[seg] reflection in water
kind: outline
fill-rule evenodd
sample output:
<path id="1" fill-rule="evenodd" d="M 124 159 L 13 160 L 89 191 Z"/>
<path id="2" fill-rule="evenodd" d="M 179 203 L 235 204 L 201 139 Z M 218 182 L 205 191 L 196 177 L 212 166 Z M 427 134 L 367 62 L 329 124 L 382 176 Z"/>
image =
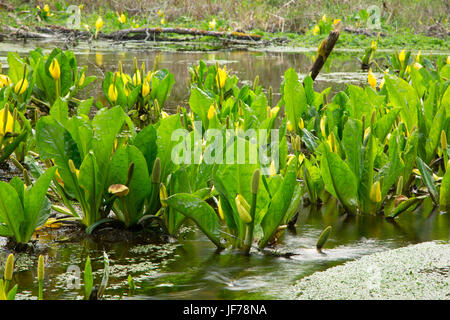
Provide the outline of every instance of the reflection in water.
<path id="1" fill-rule="evenodd" d="M 257 75 L 265 91 L 271 86 L 274 91 L 274 103 L 278 102 L 280 85 L 285 71 L 289 68 L 294 68 L 301 77 L 306 76 L 316 54 L 316 49 L 296 53 L 284 52 L 230 51 L 203 52 L 169 51 L 163 51 L 159 49 L 145 49 L 142 45 L 133 47 L 100 42 L 92 49 L 85 43 L 81 43 L 76 47 L 71 49 L 76 54 L 78 66 L 88 65 L 88 75 L 95 75 L 102 79 L 106 71 L 116 71 L 118 67 L 118 62 L 122 61 L 125 72 L 132 73 L 134 69 L 133 60 L 137 56 L 139 67 L 144 61 L 147 66 L 152 66 L 156 57 L 160 55 L 159 67 L 168 69 L 175 77 L 175 83 L 166 106 L 170 111 L 175 111 L 178 104 L 187 106 L 189 95 L 187 80 L 189 76 L 188 67 L 202 60 L 208 63 L 226 64 L 232 75 L 237 75 L 243 84 L 251 84 Z M 345 88 L 345 83 L 353 83 L 357 84 L 365 82 L 367 75 L 360 70 L 355 58 L 360 54 L 343 52 L 331 55 L 315 84 L 315 89 L 321 91 L 328 87 L 332 86 L 332 94 Z M 17 51 L 21 56 L 38 46 L 48 51 L 61 44 L 53 42 L 37 42 L 30 41 L 24 44 L 15 42 L 0 44 L 0 61 L 6 59 L 7 51 Z M 102 93 L 101 81 L 97 81 L 94 85 L 90 86 L 94 91 L 86 93 L 86 96 L 93 95 L 101 99 Z M 6 66 L 6 61 L 2 64 Z"/>

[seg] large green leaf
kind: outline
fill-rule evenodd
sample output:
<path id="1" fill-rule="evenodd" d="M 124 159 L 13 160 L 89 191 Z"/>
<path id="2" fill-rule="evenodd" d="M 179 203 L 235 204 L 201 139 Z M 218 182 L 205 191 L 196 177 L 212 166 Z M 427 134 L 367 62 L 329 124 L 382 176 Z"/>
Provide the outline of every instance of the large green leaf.
<path id="1" fill-rule="evenodd" d="M 8 76 L 15 85 L 19 80 L 23 79 L 24 73 L 24 63 L 17 53 L 13 52 L 8 52 L 7 62 L 9 67 Z"/>
<path id="2" fill-rule="evenodd" d="M 441 185 L 440 192 L 440 205 L 442 209 L 450 209 L 450 169 L 449 167 L 444 175 Z"/>
<path id="3" fill-rule="evenodd" d="M 286 174 L 280 187 L 273 197 L 268 205 L 267 211 L 262 220 L 261 225 L 264 235 L 259 244 L 259 248 L 264 248 L 273 236 L 282 222 L 284 218 L 292 200 L 296 182 L 297 170 L 297 165 L 298 163 L 297 158 L 293 158 L 290 162 L 286 170 Z"/>
<path id="4" fill-rule="evenodd" d="M 132 178 L 128 184 L 129 192 L 128 194 L 116 202 L 122 213 L 125 220 L 124 222 L 126 226 L 130 226 L 134 224 L 142 217 L 144 201 L 150 194 L 150 179 L 145 159 L 141 152 L 135 146 L 129 145 L 116 151 L 112 159 L 109 172 L 109 177 L 105 186 L 107 187 L 113 184 L 126 184 L 128 179 L 128 171 L 131 164 L 134 163 L 134 168 Z"/>
<path id="5" fill-rule="evenodd" d="M 330 151 L 328 145 L 324 144 L 322 146 L 323 153 L 321 159 L 321 170 L 326 190 L 329 192 L 342 203 L 347 212 L 355 215 L 358 202 L 357 193 L 358 193 L 357 186 L 358 186 L 357 179 L 352 171 L 346 163 L 336 154 Z"/>
<path id="6" fill-rule="evenodd" d="M 79 166 L 81 162 L 79 152 L 76 144 L 70 134 L 60 123 L 50 116 L 46 116 L 39 120 L 36 126 L 36 140 L 40 156 L 43 159 L 52 159 L 58 166 L 58 171 L 64 182 L 64 187 L 68 193 L 77 193 L 77 186 L 76 177 L 69 167 L 69 160 L 72 160 L 76 166 Z"/>
<path id="7" fill-rule="evenodd" d="M 361 147 L 362 141 L 362 124 L 360 120 L 349 119 L 346 123 L 343 132 L 342 143 L 345 151 L 346 159 L 347 164 L 348 164 L 359 181 L 361 175 L 362 155 Z"/>
<path id="8" fill-rule="evenodd" d="M 256 163 L 250 163 L 249 156 L 249 151 L 251 147 L 249 142 L 238 136 L 237 139 L 228 145 L 225 154 L 231 154 L 233 149 L 234 157 L 232 164 L 223 164 L 217 165 L 217 168 L 213 175 L 213 181 L 215 187 L 221 196 L 221 202 L 224 209 L 225 219 L 228 227 L 235 232 L 238 239 L 244 239 L 245 233 L 245 226 L 240 217 L 236 206 L 235 199 L 237 194 L 242 195 L 249 203 L 252 199 L 251 188 L 252 177 L 255 170 L 258 167 Z M 259 188 L 256 215 L 265 207 L 267 203 L 264 199 L 267 199 L 267 193 L 264 194 L 264 188 Z M 238 161 L 239 155 L 245 149 L 244 161 Z M 242 143 L 246 148 L 238 147 Z"/>
<path id="9" fill-rule="evenodd" d="M 192 87 L 189 101 L 189 105 L 192 111 L 199 117 L 202 122 L 204 129 L 208 129 L 208 118 L 207 116 L 210 105 L 214 103 L 214 101 L 207 93 L 196 87 Z"/>
<path id="10" fill-rule="evenodd" d="M 194 191 L 191 185 L 194 181 L 192 176 L 190 176 L 185 168 L 181 168 L 170 175 L 170 179 L 168 189 L 169 195 L 180 193 L 193 193 Z M 171 235 L 175 235 L 178 231 L 179 228 L 185 219 L 184 215 L 178 212 L 173 208 L 169 207 L 165 214 L 167 218 L 167 229 Z M 194 176 L 196 173 L 195 171 L 191 171 Z M 189 167 L 195 166 L 194 164 Z"/>
<path id="11" fill-rule="evenodd" d="M 389 132 L 391 131 L 395 121 L 396 120 L 399 113 L 400 113 L 401 109 L 397 107 L 392 109 L 386 114 L 379 119 L 379 120 L 375 122 L 374 127 L 374 132 L 379 141 L 384 142 L 385 139 Z"/>
<path id="12" fill-rule="evenodd" d="M 406 124 L 409 131 L 411 131 L 414 126 L 417 126 L 418 117 L 417 106 L 419 104 L 419 100 L 415 89 L 411 86 L 404 80 L 400 78 L 386 74 L 385 79 L 385 83 L 389 96 L 390 101 L 393 106 L 402 108 L 400 113 L 403 120 Z"/>
<path id="13" fill-rule="evenodd" d="M 152 76 L 151 86 L 151 90 L 150 95 L 151 99 L 157 99 L 160 107 L 163 107 L 164 103 L 169 95 L 172 88 L 175 82 L 174 75 L 170 73 L 165 69 L 159 70 Z"/>
<path id="14" fill-rule="evenodd" d="M 84 220 L 87 226 L 89 226 L 102 218 L 99 211 L 104 190 L 104 186 L 103 181 L 106 179 L 102 179 L 100 175 L 100 171 L 94 154 L 91 150 L 86 156 L 83 161 L 79 170 L 79 176 L 78 180 L 79 186 L 83 189 L 84 193 L 83 200 L 87 203 L 84 212 Z"/>
<path id="15" fill-rule="evenodd" d="M 14 236 L 17 242 L 22 242 L 22 238 L 20 230 L 20 227 L 24 221 L 24 211 L 18 195 L 15 189 L 7 183 L 0 181 L 0 219 L 2 223 L 4 223 Z"/>
<path id="16" fill-rule="evenodd" d="M 373 182 L 374 171 L 375 149 L 374 137 L 372 132 L 369 132 L 364 142 L 362 150 L 362 166 L 361 175 L 358 188 L 358 193 L 361 211 L 363 213 L 367 213 L 371 212 L 371 207 L 370 192 Z"/>
<path id="17" fill-rule="evenodd" d="M 433 119 L 432 124 L 428 133 L 425 147 L 426 155 L 426 163 L 430 163 L 435 156 L 435 153 L 440 140 L 441 132 L 445 122 L 446 116 L 445 108 L 442 104 L 441 106 L 435 115 Z"/>
<path id="18" fill-rule="evenodd" d="M 92 126 L 94 130 L 94 134 L 92 143 L 92 147 L 95 151 L 95 155 L 99 168 L 102 173 L 103 179 L 106 179 L 107 173 L 113 150 L 114 142 L 124 123 L 125 119 L 125 113 L 119 105 L 110 109 L 104 108 L 99 110 L 92 121 Z"/>
<path id="19" fill-rule="evenodd" d="M 31 237 L 36 227 L 38 227 L 37 223 L 40 219 L 40 221 L 44 220 L 39 218 L 41 214 L 45 214 L 45 210 L 41 210 L 41 209 L 45 203 L 46 195 L 50 184 L 56 171 L 56 167 L 52 167 L 47 170 L 44 174 L 39 177 L 31 188 L 26 190 L 24 194 L 24 215 L 26 223 L 24 226 L 24 240 L 28 241 Z"/>
<path id="20" fill-rule="evenodd" d="M 298 76 L 294 69 L 290 68 L 285 73 L 284 78 L 283 96 L 283 100 L 285 104 L 285 112 L 288 119 L 297 132 L 299 130 L 298 126 L 299 120 L 307 108 L 307 99 L 303 85 L 299 82 Z"/>
<path id="21" fill-rule="evenodd" d="M 223 246 L 220 242 L 220 236 L 219 232 L 220 226 L 220 221 L 212 207 L 203 200 L 191 194 L 183 193 L 178 193 L 167 198 L 167 204 L 183 214 L 195 222 L 196 224 L 205 234 L 218 248 L 222 248 Z"/>
<path id="22" fill-rule="evenodd" d="M 377 181 L 382 181 L 381 190 L 381 198 L 384 199 L 387 194 L 392 186 L 398 179 L 398 177 L 403 173 L 404 165 L 400 157 L 400 142 L 403 138 L 398 129 L 391 134 L 391 137 L 389 143 L 389 162 L 384 165 L 380 170 L 377 176 Z M 380 208 L 382 201 L 378 204 L 378 208 Z"/>
<path id="23" fill-rule="evenodd" d="M 133 143 L 142 153 L 146 160 L 149 173 L 152 171 L 154 162 L 156 158 L 157 154 L 157 130 L 151 124 L 140 131 L 136 136 Z"/>
<path id="24" fill-rule="evenodd" d="M 430 194 L 434 203 L 436 204 L 438 203 L 439 195 L 437 191 L 433 177 L 433 175 L 432 171 L 420 157 L 417 157 L 417 164 L 418 168 L 421 173 L 423 181 L 427 187 Z"/>
<path id="25" fill-rule="evenodd" d="M 176 114 L 161 120 L 159 126 L 157 130 L 157 155 L 160 159 L 161 163 L 161 182 L 165 182 L 168 175 L 172 170 L 176 166 L 172 160 L 172 149 L 178 142 L 171 139 L 173 130 L 174 131 L 181 128 L 180 115 Z"/>

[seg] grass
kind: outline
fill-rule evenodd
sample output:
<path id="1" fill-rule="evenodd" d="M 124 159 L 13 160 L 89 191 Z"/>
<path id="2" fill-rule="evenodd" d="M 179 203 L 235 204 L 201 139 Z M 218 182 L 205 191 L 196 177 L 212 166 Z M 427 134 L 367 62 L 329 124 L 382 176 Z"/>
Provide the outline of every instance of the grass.
<path id="1" fill-rule="evenodd" d="M 77 1 L 32 1 L 25 3 L 21 0 L 10 0 L 8 4 L 16 9 L 11 13 L 0 6 L 0 21 L 5 24 L 18 27 L 23 25 L 32 27 L 49 24 L 66 25 L 69 15 L 65 11 L 69 5 L 83 5 L 80 28 L 95 32 L 95 22 L 100 15 L 105 23 L 100 31 L 108 33 L 122 28 L 143 27 L 160 27 L 164 26 L 196 28 L 205 30 L 211 29 L 209 22 L 215 19 L 216 25 L 214 29 L 224 31 L 242 31 L 258 33 L 268 40 L 281 37 L 289 39 L 288 44 L 292 46 L 310 47 L 319 45 L 329 32 L 315 35 L 311 31 L 325 14 L 329 19 L 341 19 L 345 27 L 366 28 L 370 19 L 365 1 L 348 0 L 344 2 L 335 0 L 304 1 L 258 0 L 254 1 L 218 0 L 200 0 L 196 1 L 182 0 L 129 0 L 121 1 L 109 0 L 89 1 L 85 0 Z M 446 34 L 450 28 L 447 19 L 450 9 L 448 2 L 435 0 L 371 1 L 380 8 L 381 27 L 380 31 L 388 35 L 379 42 L 379 48 L 440 49 L 450 47 L 449 38 Z M 343 33 L 339 41 L 340 46 L 348 48 L 366 48 L 375 37 L 347 33 Z M 36 6 L 43 8 L 45 4 L 49 4 L 52 16 L 42 21 L 38 18 Z M 118 22 L 118 13 L 124 12 L 127 21 L 122 24 Z M 437 30 L 432 37 L 429 36 L 432 29 Z"/>

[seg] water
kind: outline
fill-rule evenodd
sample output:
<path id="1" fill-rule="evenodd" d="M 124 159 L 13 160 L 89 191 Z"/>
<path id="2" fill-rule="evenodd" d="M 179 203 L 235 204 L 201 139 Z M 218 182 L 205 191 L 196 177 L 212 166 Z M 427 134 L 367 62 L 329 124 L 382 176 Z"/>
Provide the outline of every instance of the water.
<path id="1" fill-rule="evenodd" d="M 216 252 L 215 246 L 192 226 L 187 226 L 179 240 L 167 243 L 99 242 L 84 236 L 74 242 L 67 235 L 67 230 L 50 230 L 40 235 L 39 254 L 15 254 L 16 262 L 14 281 L 19 284 L 18 298 L 33 299 L 37 298 L 37 259 L 40 252 L 46 256 L 46 276 L 44 294 L 44 299 L 80 299 L 83 295 L 83 273 L 86 256 L 91 256 L 96 285 L 100 283 L 103 270 L 103 249 L 110 258 L 110 282 L 105 293 L 105 298 L 136 299 L 288 299 L 296 298 L 291 286 L 297 279 L 365 255 L 424 241 L 439 240 L 448 241 L 450 236 L 450 218 L 448 213 L 440 213 L 428 198 L 416 211 L 402 214 L 395 222 L 390 222 L 379 216 L 346 218 L 333 200 L 319 209 L 301 207 L 296 230 L 287 230 L 273 250 L 278 254 L 291 253 L 289 258 L 261 253 L 255 250 L 249 258 L 233 251 Z M 217 62 L 224 65 L 240 78 L 242 84 L 250 84 L 258 74 L 265 90 L 272 86 L 277 97 L 283 74 L 290 66 L 304 77 L 312 64 L 312 57 L 316 54 L 315 49 L 298 50 L 289 53 L 284 50 L 263 51 L 245 51 L 241 50 L 202 52 L 163 51 L 158 47 L 136 45 L 132 44 L 125 47 L 99 42 L 93 46 L 83 43 L 72 49 L 76 54 L 79 66 L 88 65 L 88 73 L 102 77 L 104 72 L 116 70 L 118 61 L 122 61 L 126 71 L 130 71 L 133 64 L 133 57 L 137 55 L 140 65 L 144 60 L 148 67 L 152 66 L 156 56 L 160 55 L 160 67 L 169 69 L 175 76 L 176 81 L 167 106 L 170 112 L 178 105 L 187 105 L 189 93 L 186 84 L 189 66 L 201 59 L 209 63 Z M 361 71 L 355 57 L 362 56 L 362 52 L 335 52 L 314 84 L 317 91 L 332 86 L 332 92 L 344 89 L 346 83 L 360 84 L 366 81 L 367 73 Z M 4 43 L 0 44 L 0 61 L 5 67 L 7 51 L 16 51 L 23 55 L 38 46 L 48 50 L 59 44 L 54 42 Z M 328 224 L 334 227 L 322 255 L 315 250 L 315 244 L 320 233 Z M 81 286 L 77 287 L 77 278 L 71 279 L 67 268 L 80 271 Z M 132 275 L 137 287 L 134 292 L 128 291 L 127 275 Z M 101 85 L 99 81 L 90 93 L 102 100 Z M 1 245 L 0 253 L 2 265 L 9 251 Z M 0 245 L 6 243 L 2 237 Z"/>
<path id="2" fill-rule="evenodd" d="M 105 293 L 105 298 L 125 299 L 295 299 L 292 286 L 297 279 L 368 254 L 421 242 L 435 240 L 449 241 L 450 235 L 450 218 L 448 213 L 440 213 L 428 199 L 413 212 L 404 213 L 394 222 L 390 222 L 379 216 L 345 218 L 334 200 L 319 209 L 301 207 L 296 230 L 286 231 L 275 248 L 269 252 L 280 254 L 287 253 L 294 254 L 287 258 L 254 250 L 250 257 L 231 251 L 217 252 L 215 246 L 194 228 L 188 226 L 178 242 L 159 244 L 140 244 L 125 242 L 94 242 L 88 238 L 73 242 L 64 242 L 64 233 L 57 230 L 49 231 L 45 240 L 41 240 L 40 249 L 45 251 L 47 265 L 44 295 L 46 299 L 82 299 L 84 287 L 74 288 L 75 281 L 70 280 L 68 268 L 79 268 L 82 272 L 87 255 L 91 257 L 96 285 L 100 283 L 103 270 L 103 249 L 110 257 L 110 282 Z M 37 297 L 36 271 L 38 253 L 29 255 L 16 254 L 16 265 L 15 280 L 19 285 L 19 298 L 30 299 Z M 315 244 L 321 231 L 328 225 L 333 226 L 332 234 L 325 247 L 324 254 L 315 251 Z M 137 289 L 132 292 L 128 291 L 127 275 L 133 276 Z M 7 250 L 1 248 L 2 262 L 6 260 Z"/>
<path id="3" fill-rule="evenodd" d="M 101 80 L 106 71 L 117 71 L 119 60 L 123 63 L 124 71 L 131 73 L 133 69 L 133 58 L 137 57 L 139 67 L 144 61 L 148 69 L 152 68 L 156 56 L 160 57 L 159 68 L 167 68 L 175 77 L 175 83 L 169 99 L 166 104 L 166 111 L 176 110 L 177 105 L 187 106 L 189 97 L 187 82 L 189 76 L 188 67 L 202 60 L 207 63 L 218 63 L 223 65 L 241 80 L 241 84 L 252 84 L 256 76 L 259 76 L 260 82 L 266 92 L 271 86 L 274 91 L 274 103 L 278 102 L 280 85 L 285 71 L 292 66 L 301 77 L 306 76 L 313 63 L 313 59 L 317 54 L 316 49 L 312 48 L 294 52 L 277 50 L 271 51 L 226 50 L 218 51 L 179 51 L 175 50 L 167 51 L 167 47 L 154 47 L 151 43 L 146 45 L 129 43 L 125 46 L 118 44 L 113 45 L 107 42 L 97 42 L 91 45 L 84 42 L 69 48 L 76 54 L 78 66 L 88 65 L 88 74 L 98 76 Z M 365 83 L 367 79 L 367 72 L 361 71 L 360 66 L 356 58 L 362 56 L 362 52 L 335 52 L 327 62 L 315 82 L 315 90 L 320 91 L 332 86 L 332 93 L 343 90 L 348 83 L 357 84 Z M 9 51 L 17 52 L 22 56 L 39 46 L 46 51 L 50 51 L 56 46 L 65 48 L 65 44 L 52 41 L 40 42 L 28 41 L 24 43 L 18 42 L 6 42 L 0 43 L 0 62 L 7 68 L 6 56 Z M 91 91 L 87 94 L 96 96 L 105 103 L 101 86 L 101 81 L 97 81 L 94 85 L 90 85 Z"/>

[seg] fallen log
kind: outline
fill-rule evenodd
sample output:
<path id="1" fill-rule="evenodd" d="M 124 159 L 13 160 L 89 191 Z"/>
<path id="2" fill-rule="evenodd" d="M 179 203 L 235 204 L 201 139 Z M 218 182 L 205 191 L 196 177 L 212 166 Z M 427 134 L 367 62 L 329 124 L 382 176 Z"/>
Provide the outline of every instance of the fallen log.
<path id="1" fill-rule="evenodd" d="M 2 32 L 6 32 L 9 34 L 4 34 L 4 36 L 20 38 L 35 39 L 47 39 L 52 37 L 51 35 L 35 32 L 29 31 L 22 28 L 21 29 L 13 27 L 6 25 L 2 25 L 0 28 Z"/>
<path id="2" fill-rule="evenodd" d="M 134 28 L 121 30 L 113 32 L 107 35 L 101 35 L 106 36 L 116 39 L 120 40 L 127 36 L 134 34 L 138 34 L 153 35 L 164 33 L 170 33 L 184 35 L 204 36 L 208 36 L 224 38 L 229 38 L 258 41 L 262 39 L 261 35 L 252 34 L 248 34 L 240 32 L 231 32 L 213 31 L 203 30 L 184 28 L 156 28 Z"/>
<path id="3" fill-rule="evenodd" d="M 132 28 L 120 30 L 110 33 L 105 33 L 99 32 L 97 38 L 101 39 L 122 40 L 142 38 L 147 40 L 152 39 L 156 36 L 164 33 L 169 34 L 189 35 L 196 36 L 209 36 L 221 38 L 247 40 L 258 41 L 262 40 L 262 36 L 254 34 L 248 34 L 240 32 L 229 32 L 213 31 L 183 28 L 162 28 L 159 27 L 155 28 Z M 85 38 L 93 36 L 91 32 L 85 31 L 63 27 L 63 26 L 50 25 L 45 27 L 35 27 L 39 31 L 49 33 L 61 33 L 65 34 L 70 33 L 76 36 Z"/>
<path id="4" fill-rule="evenodd" d="M 311 76 L 314 81 L 321 69 L 325 63 L 328 57 L 332 51 L 338 39 L 340 34 L 340 30 L 332 30 L 329 35 L 328 38 L 323 40 L 318 49 L 318 53 L 313 65 L 310 70 Z"/>

